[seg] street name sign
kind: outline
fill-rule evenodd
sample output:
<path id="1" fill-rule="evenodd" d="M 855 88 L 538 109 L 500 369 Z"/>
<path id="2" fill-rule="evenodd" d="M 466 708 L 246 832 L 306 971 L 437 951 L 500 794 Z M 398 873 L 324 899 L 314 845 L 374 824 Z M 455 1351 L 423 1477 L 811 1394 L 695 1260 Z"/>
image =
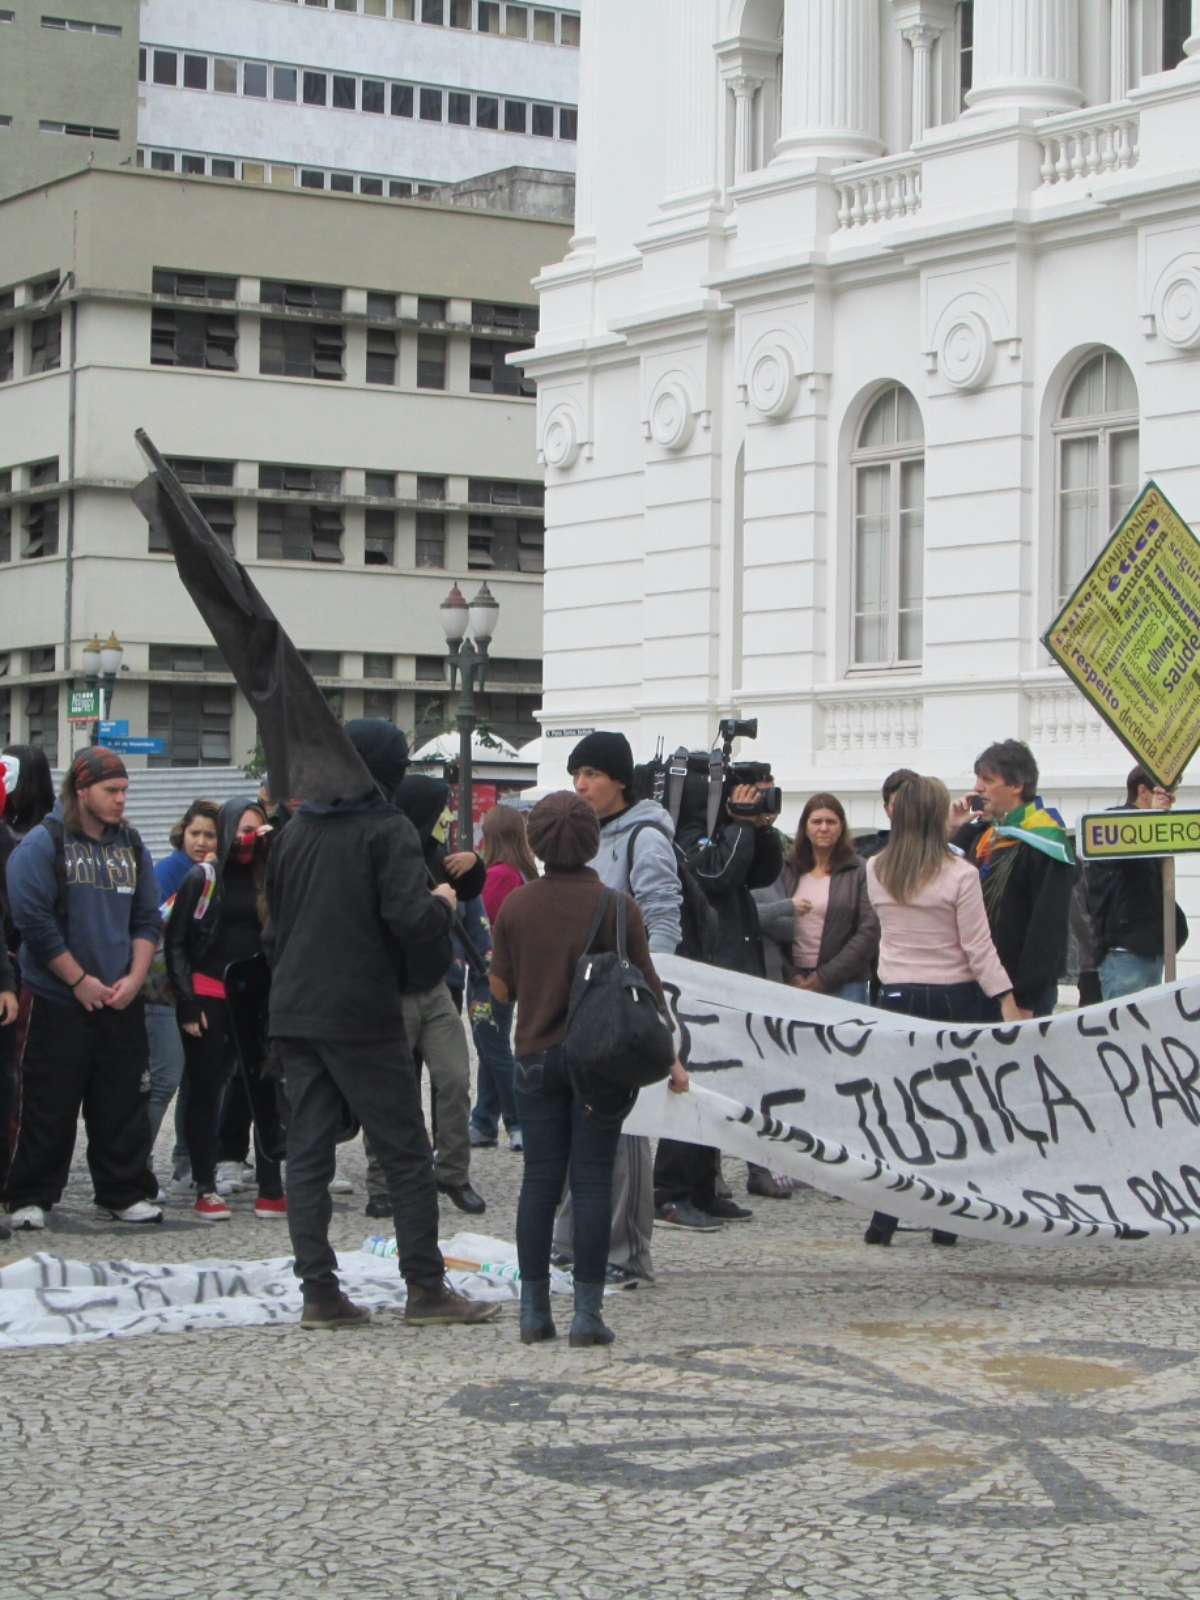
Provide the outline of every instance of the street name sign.
<path id="1" fill-rule="evenodd" d="M 106 747 L 119 754 L 142 755 L 162 755 L 166 753 L 166 741 L 161 738 L 133 737 L 119 737 L 109 739 L 106 743 Z"/>
<path id="2" fill-rule="evenodd" d="M 88 723 L 97 720 L 101 716 L 100 690 L 98 686 L 89 688 L 74 688 L 70 690 L 69 701 L 68 720 L 72 723 Z"/>
<path id="3" fill-rule="evenodd" d="M 1086 862 L 1173 856 L 1183 854 L 1200 853 L 1200 810 L 1167 811 L 1148 809 L 1124 810 L 1082 814 L 1077 823 L 1078 857 Z"/>
<path id="4" fill-rule="evenodd" d="M 102 741 L 113 738 L 129 738 L 129 723 L 127 719 L 112 721 L 101 721 L 99 725 L 99 736 Z"/>
<path id="5" fill-rule="evenodd" d="M 1048 650 L 1130 752 L 1164 788 L 1174 787 L 1200 743 L 1200 541 L 1154 482 L 1148 482 L 1043 637 Z"/>

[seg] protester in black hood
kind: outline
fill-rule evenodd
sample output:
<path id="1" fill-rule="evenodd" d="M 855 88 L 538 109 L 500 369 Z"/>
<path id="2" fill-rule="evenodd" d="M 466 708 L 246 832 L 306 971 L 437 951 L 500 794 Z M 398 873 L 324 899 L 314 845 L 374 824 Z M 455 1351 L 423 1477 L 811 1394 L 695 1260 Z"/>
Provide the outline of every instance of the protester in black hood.
<path id="1" fill-rule="evenodd" d="M 392 724 L 383 719 L 373 718 L 353 719 L 345 725 L 345 732 L 375 781 L 383 799 L 395 801 L 397 790 L 405 779 L 410 759 L 407 741 L 403 733 Z"/>
<path id="2" fill-rule="evenodd" d="M 495 1314 L 495 1305 L 470 1302 L 447 1286 L 438 1243 L 438 1215 L 430 1148 L 413 1071 L 398 1069 L 409 1057 L 398 974 L 421 945 L 447 940 L 458 897 L 447 883 L 431 887 L 415 829 L 382 793 L 408 751 L 400 732 L 386 724 L 365 730 L 373 752 L 366 762 L 381 792 L 348 803 L 301 806 L 277 841 L 269 862 L 267 952 L 272 965 L 270 1029 L 285 1076 L 289 1108 L 288 1145 L 289 1228 L 304 1299 L 301 1327 L 332 1329 L 359 1325 L 370 1315 L 342 1294 L 328 1234 L 331 1210 L 328 1192 L 345 1103 L 360 1123 L 384 1171 L 393 1212 L 401 1272 L 409 1289 L 405 1320 L 415 1324 L 483 1321 Z M 361 749 L 362 723 L 346 730 Z"/>
<path id="3" fill-rule="evenodd" d="M 482 1214 L 487 1204 L 470 1183 L 469 1111 L 470 1105 L 469 1057 L 463 1025 L 446 981 L 454 954 L 449 941 L 435 940 L 407 950 L 401 986 L 405 1031 L 417 1059 L 427 1065 L 436 1099 L 437 1186 L 459 1209 L 470 1214 Z M 488 869 L 474 850 L 447 852 L 446 839 L 452 815 L 448 808 L 450 789 L 444 781 L 423 775 L 404 776 L 394 789 L 394 801 L 416 828 L 430 882 L 450 884 L 462 905 L 481 894 Z M 385 1178 L 368 1141 L 368 1215 L 386 1215 L 387 1201 Z M 351 739 L 374 773 L 375 751 L 364 746 L 350 724 Z"/>

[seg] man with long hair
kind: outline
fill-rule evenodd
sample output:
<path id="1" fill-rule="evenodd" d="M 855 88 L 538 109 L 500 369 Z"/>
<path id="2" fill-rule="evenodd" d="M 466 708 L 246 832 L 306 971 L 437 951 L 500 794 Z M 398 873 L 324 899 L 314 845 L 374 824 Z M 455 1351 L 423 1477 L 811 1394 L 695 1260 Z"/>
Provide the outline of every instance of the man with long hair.
<path id="1" fill-rule="evenodd" d="M 21 1063 L 22 1107 L 15 1154 L 5 1190 L 14 1228 L 41 1229 L 66 1186 L 81 1108 L 88 1137 L 87 1155 L 98 1209 L 119 1222 L 161 1223 L 162 1209 L 152 1202 L 158 1187 L 148 1164 L 148 1049 L 141 991 L 161 933 L 157 890 L 151 858 L 135 832 L 123 823 L 129 775 L 118 755 L 102 747 L 90 747 L 76 756 L 63 783 L 61 799 L 45 822 L 32 828 L 8 860 L 7 883 L 12 915 L 21 937 L 22 980 L 33 996 Z"/>

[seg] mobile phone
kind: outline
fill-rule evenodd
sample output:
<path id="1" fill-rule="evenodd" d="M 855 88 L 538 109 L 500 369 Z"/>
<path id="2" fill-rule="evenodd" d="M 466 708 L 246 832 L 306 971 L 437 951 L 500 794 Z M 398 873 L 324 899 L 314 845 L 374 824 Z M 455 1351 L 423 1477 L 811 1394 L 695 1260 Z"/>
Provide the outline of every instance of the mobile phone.
<path id="1" fill-rule="evenodd" d="M 968 804 L 971 811 L 977 813 L 982 812 L 986 806 L 986 798 L 982 795 L 977 793 L 971 795 L 968 800 Z"/>

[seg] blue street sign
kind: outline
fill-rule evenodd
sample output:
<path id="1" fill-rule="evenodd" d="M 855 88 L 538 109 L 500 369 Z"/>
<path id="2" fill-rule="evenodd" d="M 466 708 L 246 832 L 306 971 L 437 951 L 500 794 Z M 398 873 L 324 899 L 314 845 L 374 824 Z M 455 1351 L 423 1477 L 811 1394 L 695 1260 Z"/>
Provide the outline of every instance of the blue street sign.
<path id="1" fill-rule="evenodd" d="M 129 738 L 129 721 L 127 720 L 101 721 L 99 725 L 99 735 L 100 739 L 119 738 Z"/>
<path id="2" fill-rule="evenodd" d="M 106 740 L 107 748 L 119 754 L 144 755 L 162 755 L 166 753 L 166 741 L 160 738 L 117 737 Z"/>

